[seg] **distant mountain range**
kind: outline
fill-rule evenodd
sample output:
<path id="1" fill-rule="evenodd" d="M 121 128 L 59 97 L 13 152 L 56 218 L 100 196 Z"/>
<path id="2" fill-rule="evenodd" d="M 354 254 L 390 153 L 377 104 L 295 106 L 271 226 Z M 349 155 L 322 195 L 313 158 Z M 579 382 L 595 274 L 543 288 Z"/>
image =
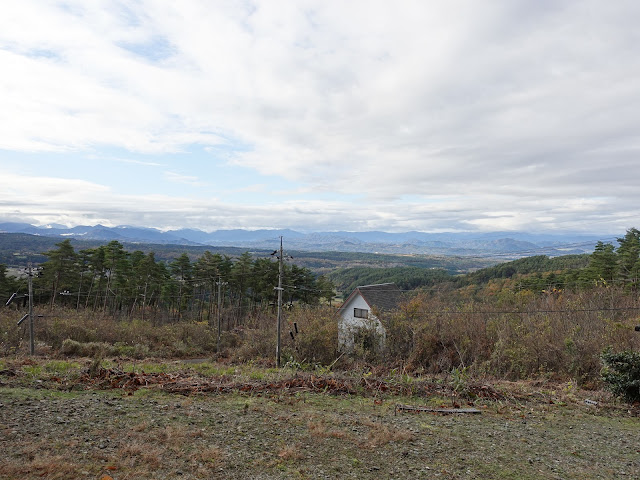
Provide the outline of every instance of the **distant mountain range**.
<path id="1" fill-rule="evenodd" d="M 68 227 L 61 225 L 39 227 L 24 223 L 0 223 L 0 233 L 23 233 L 41 236 L 106 241 L 118 240 L 122 243 L 144 243 L 151 244 L 234 247 L 253 249 L 270 249 L 279 247 L 279 240 L 282 235 L 286 248 L 293 250 L 312 251 L 331 251 L 406 254 L 453 255 L 466 256 L 503 256 L 507 258 L 514 258 L 537 255 L 555 256 L 572 254 L 591 253 L 598 240 L 615 243 L 615 237 L 578 234 L 532 234 L 521 232 L 466 233 L 437 233 L 413 232 L 393 233 L 379 231 L 357 232 L 344 231 L 303 233 L 288 229 L 278 230 L 220 230 L 209 232 L 191 229 L 172 230 L 163 232 L 157 229 L 129 226 L 106 227 L 101 225 Z"/>

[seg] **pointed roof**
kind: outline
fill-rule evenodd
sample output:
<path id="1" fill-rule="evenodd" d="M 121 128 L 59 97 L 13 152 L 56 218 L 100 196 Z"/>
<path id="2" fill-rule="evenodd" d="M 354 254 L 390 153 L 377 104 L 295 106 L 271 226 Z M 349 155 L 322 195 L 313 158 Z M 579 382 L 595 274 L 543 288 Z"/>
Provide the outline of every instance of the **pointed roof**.
<path id="1" fill-rule="evenodd" d="M 344 303 L 340 310 L 341 311 L 350 301 L 356 294 L 360 294 L 370 308 L 374 308 L 380 311 L 387 311 L 392 310 L 398 307 L 402 294 L 401 290 L 393 283 L 378 284 L 361 286 L 356 287 Z"/>

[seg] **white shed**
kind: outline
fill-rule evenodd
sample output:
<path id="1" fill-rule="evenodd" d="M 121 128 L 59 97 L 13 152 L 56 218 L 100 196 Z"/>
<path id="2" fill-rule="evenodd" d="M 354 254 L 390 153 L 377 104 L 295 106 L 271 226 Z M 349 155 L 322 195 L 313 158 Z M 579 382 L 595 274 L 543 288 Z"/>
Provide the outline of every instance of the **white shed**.
<path id="1" fill-rule="evenodd" d="M 397 308 L 401 297 L 401 290 L 393 283 L 369 285 L 356 287 L 346 300 L 338 312 L 339 316 L 338 325 L 338 342 L 339 348 L 348 350 L 353 348 L 358 341 L 358 335 L 375 333 L 382 344 L 385 337 L 385 329 L 373 310 L 379 315 Z"/>

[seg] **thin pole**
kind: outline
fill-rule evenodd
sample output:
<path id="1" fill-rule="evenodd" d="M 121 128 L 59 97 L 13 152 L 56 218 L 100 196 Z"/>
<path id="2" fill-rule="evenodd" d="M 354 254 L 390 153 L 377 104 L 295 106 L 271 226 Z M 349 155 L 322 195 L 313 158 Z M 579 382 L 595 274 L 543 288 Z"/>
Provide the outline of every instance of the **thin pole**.
<path id="1" fill-rule="evenodd" d="M 218 309 L 217 314 L 217 351 L 218 355 L 220 353 L 221 341 L 221 289 L 222 285 L 221 276 L 218 276 L 218 283 L 217 281 L 218 289 L 218 298 L 217 305 Z"/>
<path id="2" fill-rule="evenodd" d="M 81 294 L 83 279 L 83 271 L 81 271 L 81 276 L 79 289 L 78 293 L 77 298 L 76 310 L 79 310 L 79 307 Z"/>
<path id="3" fill-rule="evenodd" d="M 141 312 L 142 321 L 144 321 L 145 316 L 146 302 L 147 290 L 148 286 L 149 274 L 146 281 L 145 282 L 143 297 L 142 314 Z"/>
<path id="4" fill-rule="evenodd" d="M 28 285 L 29 307 L 29 321 L 30 343 L 30 354 L 33 355 L 35 354 L 34 323 L 33 306 L 33 297 L 32 274 L 32 267 L 30 263 L 28 266 Z"/>
<path id="5" fill-rule="evenodd" d="M 278 289 L 278 298 L 277 321 L 277 336 L 276 359 L 276 363 L 278 369 L 281 365 L 281 327 L 282 305 L 282 295 L 283 287 L 282 289 L 283 266 L 283 254 L 282 235 L 280 239 L 279 266 Z"/>

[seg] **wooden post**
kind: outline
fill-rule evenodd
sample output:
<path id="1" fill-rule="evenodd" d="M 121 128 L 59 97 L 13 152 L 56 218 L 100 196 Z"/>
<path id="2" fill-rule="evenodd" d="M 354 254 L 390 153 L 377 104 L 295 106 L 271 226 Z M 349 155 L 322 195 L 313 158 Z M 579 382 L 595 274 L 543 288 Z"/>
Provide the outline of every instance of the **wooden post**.
<path id="1" fill-rule="evenodd" d="M 33 355 L 35 354 L 34 323 L 33 306 L 33 287 L 32 282 L 33 273 L 31 263 L 28 266 L 28 286 L 29 308 L 29 321 L 30 343 L 30 354 Z"/>
<path id="2" fill-rule="evenodd" d="M 279 264 L 278 291 L 277 322 L 277 335 L 276 358 L 276 365 L 279 369 L 281 365 L 281 327 L 282 305 L 282 295 L 283 287 L 282 289 L 283 266 L 283 256 L 282 235 L 280 238 Z"/>

